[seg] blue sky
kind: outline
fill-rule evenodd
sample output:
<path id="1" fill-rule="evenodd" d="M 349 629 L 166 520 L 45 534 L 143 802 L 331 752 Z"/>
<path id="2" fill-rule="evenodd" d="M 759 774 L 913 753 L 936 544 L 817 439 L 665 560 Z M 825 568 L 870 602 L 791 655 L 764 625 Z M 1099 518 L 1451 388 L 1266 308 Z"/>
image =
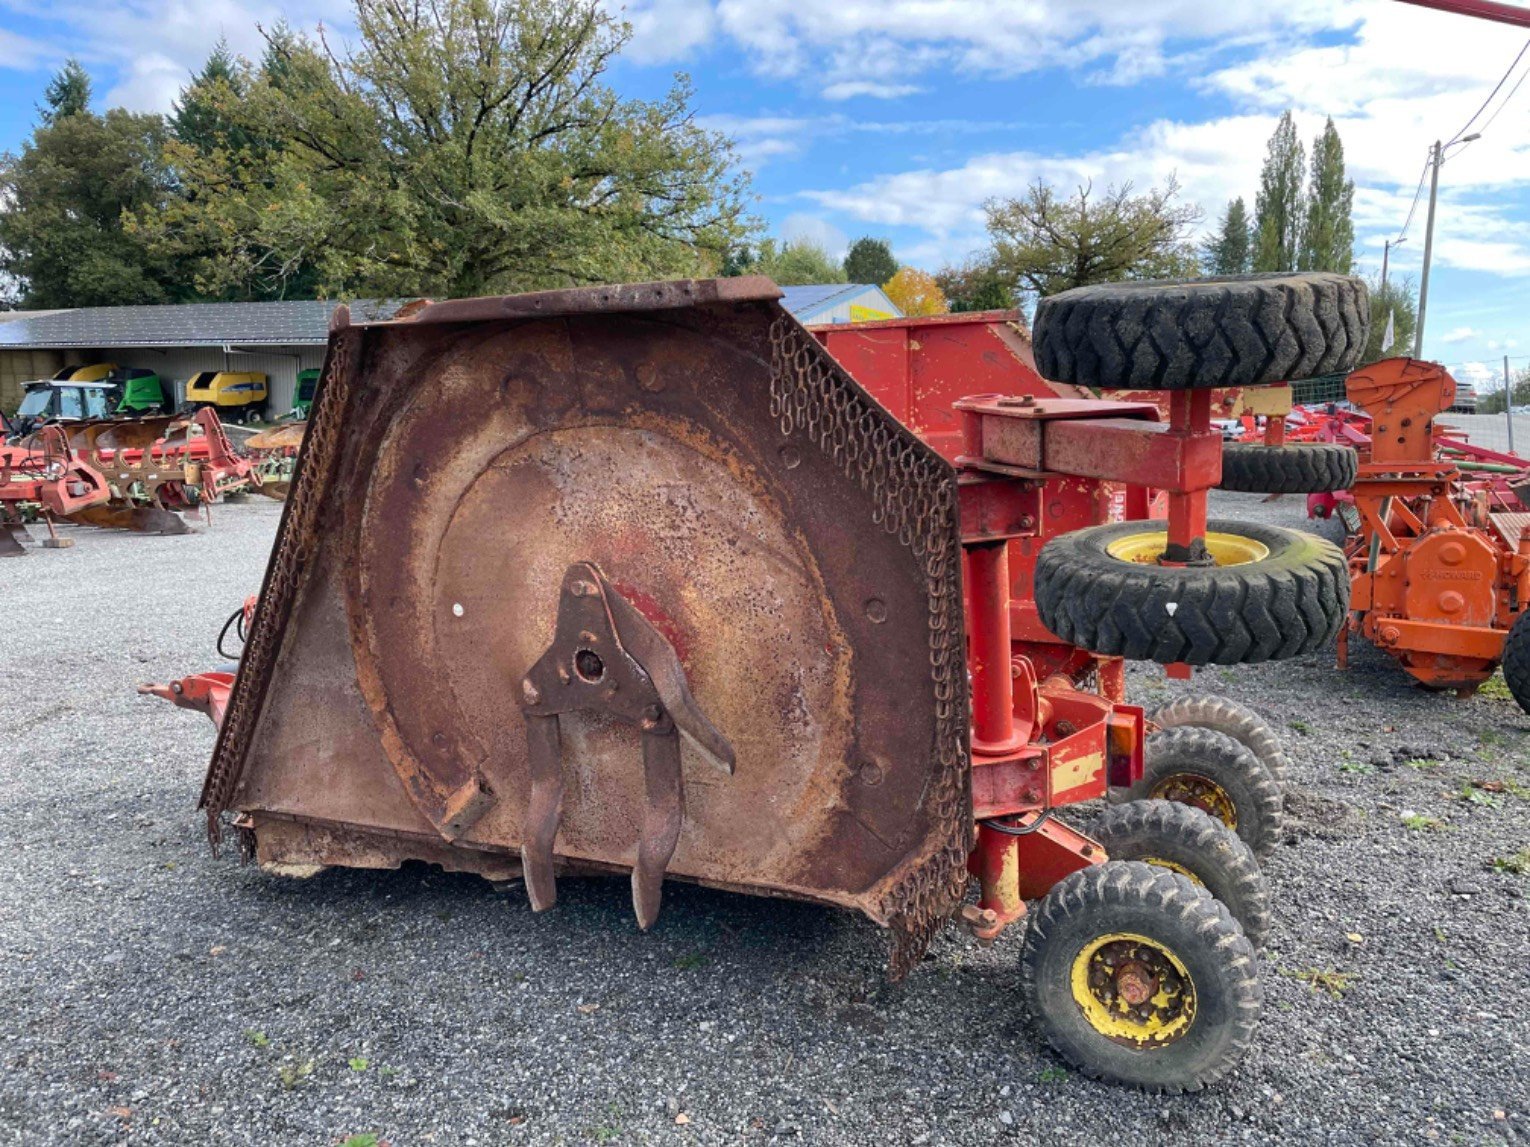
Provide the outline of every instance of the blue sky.
<path id="1" fill-rule="evenodd" d="M 1290 107 L 1309 141 L 1329 114 L 1338 122 L 1356 187 L 1357 247 L 1364 270 L 1379 267 L 1382 242 L 1402 229 L 1431 140 L 1451 137 L 1476 111 L 1526 41 L 1512 28 L 1377 0 L 629 0 L 609 3 L 633 24 L 634 38 L 611 80 L 630 95 L 658 94 L 677 69 L 691 73 L 702 122 L 734 135 L 759 197 L 757 209 L 779 235 L 815 237 L 834 250 L 862 233 L 888 237 L 903 261 L 933 269 L 981 248 L 983 200 L 1020 192 L 1030 181 L 1156 184 L 1176 173 L 1186 198 L 1205 207 L 1209 223 L 1235 193 L 1252 200 L 1267 139 L 1281 110 Z M 92 4 L 0 0 L 0 143 L 14 148 L 31 128 L 42 85 L 68 54 L 78 55 L 95 78 L 98 103 L 162 110 L 220 35 L 248 56 L 259 53 L 258 24 L 326 25 L 343 39 L 350 25 L 348 0 L 97 0 Z M 1530 362 L 1530 84 L 1505 102 L 1518 70 L 1474 128 L 1493 116 L 1481 140 L 1460 150 L 1443 168 L 1425 352 L 1482 386 L 1508 352 L 1517 368 Z M 1422 203 L 1392 266 L 1395 273 L 1417 275 L 1424 234 Z"/>

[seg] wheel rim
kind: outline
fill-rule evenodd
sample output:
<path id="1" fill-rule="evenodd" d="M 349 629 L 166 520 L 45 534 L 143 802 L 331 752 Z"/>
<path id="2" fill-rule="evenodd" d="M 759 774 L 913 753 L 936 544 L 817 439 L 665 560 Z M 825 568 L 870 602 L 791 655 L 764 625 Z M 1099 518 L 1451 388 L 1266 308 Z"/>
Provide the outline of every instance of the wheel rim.
<path id="1" fill-rule="evenodd" d="M 1243 565 L 1264 560 L 1269 556 L 1269 548 L 1253 538 L 1231 533 L 1212 531 L 1205 534 L 1206 552 L 1217 567 L 1225 567 Z M 1163 531 L 1144 531 L 1123 536 L 1108 543 L 1105 548 L 1109 555 L 1122 561 L 1138 564 L 1154 564 L 1163 556 L 1167 542 L 1167 533 Z"/>
<path id="2" fill-rule="evenodd" d="M 1074 999 L 1091 1028 L 1112 1041 L 1136 1048 L 1162 1047 L 1185 1036 L 1195 1021 L 1196 995 L 1193 980 L 1176 954 L 1163 943 L 1133 933 L 1107 933 L 1088 943 L 1074 959 L 1071 974 L 1071 988 Z"/>
<path id="3" fill-rule="evenodd" d="M 1236 807 L 1229 793 L 1211 778 L 1196 773 L 1174 773 L 1159 780 L 1152 788 L 1149 794 L 1150 799 L 1164 799 L 1196 807 L 1222 822 L 1230 829 L 1237 830 Z"/>
<path id="4" fill-rule="evenodd" d="M 1139 859 L 1144 863 L 1167 869 L 1184 876 L 1198 886 L 1204 887 L 1204 881 L 1193 871 L 1184 865 L 1162 858 L 1154 856 L 1144 856 Z"/>

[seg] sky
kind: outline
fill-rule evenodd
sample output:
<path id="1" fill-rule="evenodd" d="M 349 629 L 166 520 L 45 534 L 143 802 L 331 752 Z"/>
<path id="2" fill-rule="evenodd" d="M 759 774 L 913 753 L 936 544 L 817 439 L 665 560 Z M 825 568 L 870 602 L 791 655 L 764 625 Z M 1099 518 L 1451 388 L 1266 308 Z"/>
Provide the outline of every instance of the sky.
<path id="1" fill-rule="evenodd" d="M 1413 210 L 1431 141 L 1452 139 L 1473 117 L 1482 139 L 1451 149 L 1442 168 L 1424 352 L 1482 390 L 1501 375 L 1503 354 L 1515 370 L 1530 364 L 1530 86 L 1515 86 L 1530 66 L 1528 51 L 1491 102 L 1490 94 L 1528 42 L 1523 30 L 1380 0 L 602 0 L 631 24 L 633 36 L 610 80 L 623 94 L 657 97 L 680 71 L 692 77 L 699 122 L 735 137 L 741 164 L 753 174 L 757 213 L 778 236 L 817 239 L 837 254 L 861 234 L 888 238 L 900 261 L 933 270 L 984 248 L 983 202 L 1020 193 L 1038 177 L 1065 188 L 1131 183 L 1143 190 L 1176 175 L 1185 199 L 1203 206 L 1209 228 L 1233 195 L 1252 203 L 1268 138 L 1282 110 L 1291 109 L 1307 146 L 1329 116 L 1339 128 L 1355 190 L 1356 249 L 1361 271 L 1377 271 L 1386 239 L 1406 238 L 1390 259 L 1391 274 L 1418 276 L 1424 245 L 1427 187 Z M 340 42 L 351 33 L 348 0 L 0 0 L 0 147 L 16 149 L 32 129 L 44 83 L 69 54 L 78 57 L 94 77 L 98 105 L 164 111 L 221 36 L 240 54 L 259 56 L 261 25 L 323 26 Z"/>

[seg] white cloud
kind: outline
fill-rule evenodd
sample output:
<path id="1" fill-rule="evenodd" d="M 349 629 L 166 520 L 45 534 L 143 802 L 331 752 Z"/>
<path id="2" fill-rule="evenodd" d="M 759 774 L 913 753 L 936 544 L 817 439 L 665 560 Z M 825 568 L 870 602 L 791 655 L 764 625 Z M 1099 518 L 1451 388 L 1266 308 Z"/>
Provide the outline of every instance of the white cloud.
<path id="1" fill-rule="evenodd" d="M 809 241 L 823 248 L 833 259 L 842 260 L 850 242 L 845 232 L 819 216 L 806 213 L 794 213 L 784 218 L 780 230 L 783 238 L 789 241 Z"/>
<path id="2" fill-rule="evenodd" d="M 835 101 L 848 100 L 862 97 L 876 99 L 894 99 L 919 92 L 923 90 L 919 85 L 909 84 L 888 84 L 866 81 L 842 81 L 828 86 L 821 91 L 824 98 Z"/>
<path id="3" fill-rule="evenodd" d="M 617 7 L 617 14 L 625 18 L 632 26 L 633 38 L 627 50 L 628 55 L 637 63 L 665 63 L 683 59 L 712 40 L 716 29 L 716 19 L 711 0 L 645 0 Z"/>
<path id="4" fill-rule="evenodd" d="M 1469 326 L 1459 326 L 1439 337 L 1441 341 L 1447 344 L 1458 344 L 1482 337 L 1482 332 Z"/>
<path id="5" fill-rule="evenodd" d="M 1479 393 L 1492 389 L 1498 382 L 1500 377 L 1498 369 L 1480 361 L 1470 361 L 1451 368 L 1450 373 L 1459 383 L 1463 383 Z"/>

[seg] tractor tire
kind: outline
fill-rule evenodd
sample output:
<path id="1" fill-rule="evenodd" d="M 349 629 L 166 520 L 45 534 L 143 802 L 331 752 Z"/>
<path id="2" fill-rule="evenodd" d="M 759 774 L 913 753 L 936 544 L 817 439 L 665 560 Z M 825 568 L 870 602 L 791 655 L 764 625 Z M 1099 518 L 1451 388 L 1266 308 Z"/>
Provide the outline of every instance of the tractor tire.
<path id="1" fill-rule="evenodd" d="M 1272 446 L 1255 443 L 1229 443 L 1223 445 L 1221 490 L 1273 494 L 1297 494 L 1326 493 L 1349 489 L 1355 481 L 1359 457 L 1354 449 L 1344 445 L 1321 443 Z"/>
<path id="2" fill-rule="evenodd" d="M 1513 698 L 1526 713 L 1530 715 L 1530 610 L 1525 610 L 1514 622 L 1505 641 L 1502 663 L 1502 670 L 1506 684 Z"/>
<path id="3" fill-rule="evenodd" d="M 1208 891 L 1230 910 L 1255 949 L 1262 948 L 1271 923 L 1271 897 L 1264 874 L 1248 845 L 1227 826 L 1194 806 L 1165 800 L 1139 800 L 1110 807 L 1090 828 L 1089 835 L 1104 848 L 1110 860 L 1135 860 L 1176 871 Z"/>
<path id="4" fill-rule="evenodd" d="M 1283 790 L 1278 780 L 1251 751 L 1230 736 L 1204 728 L 1185 726 L 1152 732 L 1145 741 L 1143 777 L 1123 792 L 1111 794 L 1117 803 L 1148 800 L 1169 800 L 1197 807 L 1235 832 L 1258 857 L 1270 853 L 1279 837 L 1283 811 Z"/>
<path id="5" fill-rule="evenodd" d="M 1182 875 L 1134 861 L 1114 861 L 1075 872 L 1058 883 L 1031 913 L 1021 958 L 1022 990 L 1047 1042 L 1068 1062 L 1088 1076 L 1136 1086 L 1155 1092 L 1196 1092 L 1224 1077 L 1250 1048 L 1262 1005 L 1253 947 L 1225 906 Z M 1153 998 L 1133 1009 L 1130 1005 L 1146 993 Z"/>
<path id="6" fill-rule="evenodd" d="M 1208 545 L 1223 552 L 1228 564 L 1200 567 L 1160 567 L 1150 556 L 1167 529 L 1163 521 L 1131 521 L 1092 527 L 1059 535 L 1046 543 L 1035 566 L 1034 595 L 1041 622 L 1063 641 L 1094 653 L 1165 663 L 1234 665 L 1293 658 L 1330 645 L 1345 620 L 1349 599 L 1349 576 L 1343 553 L 1331 543 L 1305 532 L 1243 522 L 1208 522 Z"/>
<path id="7" fill-rule="evenodd" d="M 1271 727 L 1252 710 L 1226 698 L 1210 695 L 1177 698 L 1151 714 L 1147 720 L 1162 729 L 1189 726 L 1207 728 L 1231 737 L 1253 752 L 1282 786 L 1287 782 L 1288 762 L 1281 743 Z"/>
<path id="8" fill-rule="evenodd" d="M 1325 272 L 1215 277 L 1189 281 L 1150 281 L 1081 287 L 1039 301 L 1034 326 L 1034 347 L 1039 373 L 1046 379 L 1096 387 L 1166 391 L 1263 385 L 1349 371 L 1357 364 L 1365 346 L 1370 320 L 1368 288 L 1360 278 Z"/>

